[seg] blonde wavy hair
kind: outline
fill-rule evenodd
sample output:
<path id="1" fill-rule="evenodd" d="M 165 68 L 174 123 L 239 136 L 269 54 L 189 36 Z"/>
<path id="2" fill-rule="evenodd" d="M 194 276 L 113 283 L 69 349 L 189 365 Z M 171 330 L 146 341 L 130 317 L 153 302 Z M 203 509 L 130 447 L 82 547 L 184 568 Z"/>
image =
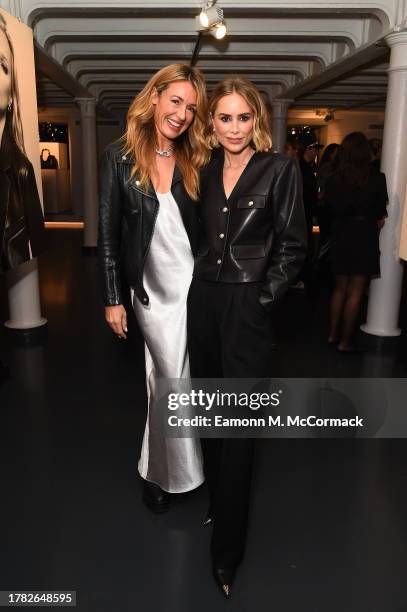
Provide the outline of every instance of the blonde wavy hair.
<path id="1" fill-rule="evenodd" d="M 214 116 L 218 103 L 222 97 L 236 93 L 243 97 L 253 112 L 254 116 L 253 135 L 251 144 L 255 151 L 266 151 L 271 149 L 272 143 L 269 114 L 264 101 L 260 93 L 253 83 L 247 79 L 232 75 L 222 80 L 215 88 L 209 100 L 209 110 L 212 117 Z M 212 123 L 207 128 L 205 135 L 207 144 L 211 150 L 220 146 L 218 142 L 216 134 L 213 130 Z"/>
<path id="2" fill-rule="evenodd" d="M 10 68 L 11 78 L 11 106 L 7 108 L 5 130 L 13 140 L 23 154 L 26 154 L 24 145 L 23 130 L 19 107 L 19 92 L 16 74 L 14 49 L 10 35 L 7 29 L 7 24 L 3 16 L 0 13 L 0 31 L 4 33 L 10 50 L 11 58 L 11 64 Z"/>
<path id="3" fill-rule="evenodd" d="M 210 154 L 209 148 L 205 139 L 205 131 L 208 121 L 207 100 L 204 76 L 198 68 L 183 64 L 171 64 L 158 71 L 148 82 L 143 89 L 134 99 L 128 111 L 126 131 L 122 138 L 124 145 L 124 153 L 132 156 L 135 162 L 132 169 L 130 179 L 139 172 L 140 186 L 146 189 L 150 181 L 149 169 L 156 167 L 156 156 L 155 152 L 156 138 L 154 119 L 154 106 L 151 101 L 152 94 L 155 88 L 160 95 L 171 83 L 179 81 L 190 81 L 197 91 L 197 100 L 195 116 L 189 128 L 174 141 L 174 150 L 178 167 L 182 175 L 185 188 L 190 197 L 196 201 L 199 193 L 199 169 L 208 162 Z"/>

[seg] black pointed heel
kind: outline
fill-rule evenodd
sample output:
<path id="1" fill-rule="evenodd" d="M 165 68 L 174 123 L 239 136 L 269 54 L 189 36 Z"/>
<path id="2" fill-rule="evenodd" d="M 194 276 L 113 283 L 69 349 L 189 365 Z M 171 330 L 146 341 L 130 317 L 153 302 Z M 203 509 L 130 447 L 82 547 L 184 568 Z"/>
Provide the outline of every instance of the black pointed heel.
<path id="1" fill-rule="evenodd" d="M 224 596 L 228 599 L 231 595 L 231 588 L 235 578 L 236 568 L 221 568 L 213 567 L 213 574 L 215 581 L 221 590 Z"/>
<path id="2" fill-rule="evenodd" d="M 213 508 L 209 507 L 205 518 L 203 521 L 202 525 L 205 526 L 207 526 L 213 524 L 214 519 L 213 518 L 213 514 L 212 509 Z"/>

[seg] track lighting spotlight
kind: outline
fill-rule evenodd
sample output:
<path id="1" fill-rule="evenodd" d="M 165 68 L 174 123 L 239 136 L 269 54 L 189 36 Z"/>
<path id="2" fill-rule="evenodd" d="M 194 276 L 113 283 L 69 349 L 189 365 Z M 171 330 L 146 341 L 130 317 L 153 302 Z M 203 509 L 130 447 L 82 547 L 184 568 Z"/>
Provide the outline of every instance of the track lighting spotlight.
<path id="1" fill-rule="evenodd" d="M 223 11 L 220 7 L 212 6 L 211 7 L 203 9 L 202 10 L 199 17 L 201 25 L 205 28 L 209 28 L 223 21 Z"/>
<path id="2" fill-rule="evenodd" d="M 222 40 L 227 33 L 227 28 L 222 9 L 215 7 L 216 0 L 206 0 L 200 14 L 195 17 L 196 30 L 198 34 L 191 60 L 191 65 L 195 65 L 197 61 L 202 41 L 202 36 L 205 34 L 211 34 L 216 40 Z"/>
<path id="3" fill-rule="evenodd" d="M 211 28 L 210 32 L 212 36 L 218 40 L 220 40 L 224 38 L 227 32 L 226 24 L 224 23 L 219 23 L 217 24 Z"/>

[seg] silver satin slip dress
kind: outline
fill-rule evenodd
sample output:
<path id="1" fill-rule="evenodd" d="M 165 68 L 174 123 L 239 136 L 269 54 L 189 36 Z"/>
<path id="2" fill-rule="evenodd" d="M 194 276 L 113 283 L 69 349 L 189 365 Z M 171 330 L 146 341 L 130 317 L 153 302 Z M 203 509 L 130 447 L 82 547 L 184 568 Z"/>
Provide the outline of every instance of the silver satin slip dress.
<path id="1" fill-rule="evenodd" d="M 194 262 L 189 241 L 178 206 L 171 192 L 157 195 L 159 202 L 159 210 L 150 247 L 144 267 L 143 283 L 151 303 L 145 307 L 131 290 L 133 307 L 145 341 L 145 362 L 148 399 L 148 412 L 138 469 L 143 478 L 159 485 L 162 489 L 171 493 L 179 493 L 191 490 L 199 486 L 204 481 L 200 440 L 196 438 L 166 438 L 154 424 L 163 416 L 157 412 L 164 407 L 156 405 L 156 394 L 157 378 L 190 378 L 190 373 L 187 346 L 186 319 L 186 302 L 192 276 Z"/>

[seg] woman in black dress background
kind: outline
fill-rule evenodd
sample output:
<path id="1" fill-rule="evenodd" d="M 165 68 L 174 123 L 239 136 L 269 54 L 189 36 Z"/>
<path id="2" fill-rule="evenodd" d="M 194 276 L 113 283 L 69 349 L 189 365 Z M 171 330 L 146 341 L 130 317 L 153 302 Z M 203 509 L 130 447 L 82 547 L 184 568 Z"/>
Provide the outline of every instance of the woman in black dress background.
<path id="1" fill-rule="evenodd" d="M 338 343 L 338 351 L 343 352 L 355 352 L 352 340 L 360 307 L 361 300 L 369 278 L 380 274 L 379 231 L 383 224 L 388 200 L 385 175 L 372 167 L 369 144 L 363 133 L 353 132 L 346 136 L 340 147 L 334 163 L 334 171 L 326 186 L 327 203 L 333 217 L 332 234 L 332 251 L 331 258 L 333 272 L 335 276 L 335 286 L 331 301 L 331 324 L 328 342 L 334 344 Z"/>

